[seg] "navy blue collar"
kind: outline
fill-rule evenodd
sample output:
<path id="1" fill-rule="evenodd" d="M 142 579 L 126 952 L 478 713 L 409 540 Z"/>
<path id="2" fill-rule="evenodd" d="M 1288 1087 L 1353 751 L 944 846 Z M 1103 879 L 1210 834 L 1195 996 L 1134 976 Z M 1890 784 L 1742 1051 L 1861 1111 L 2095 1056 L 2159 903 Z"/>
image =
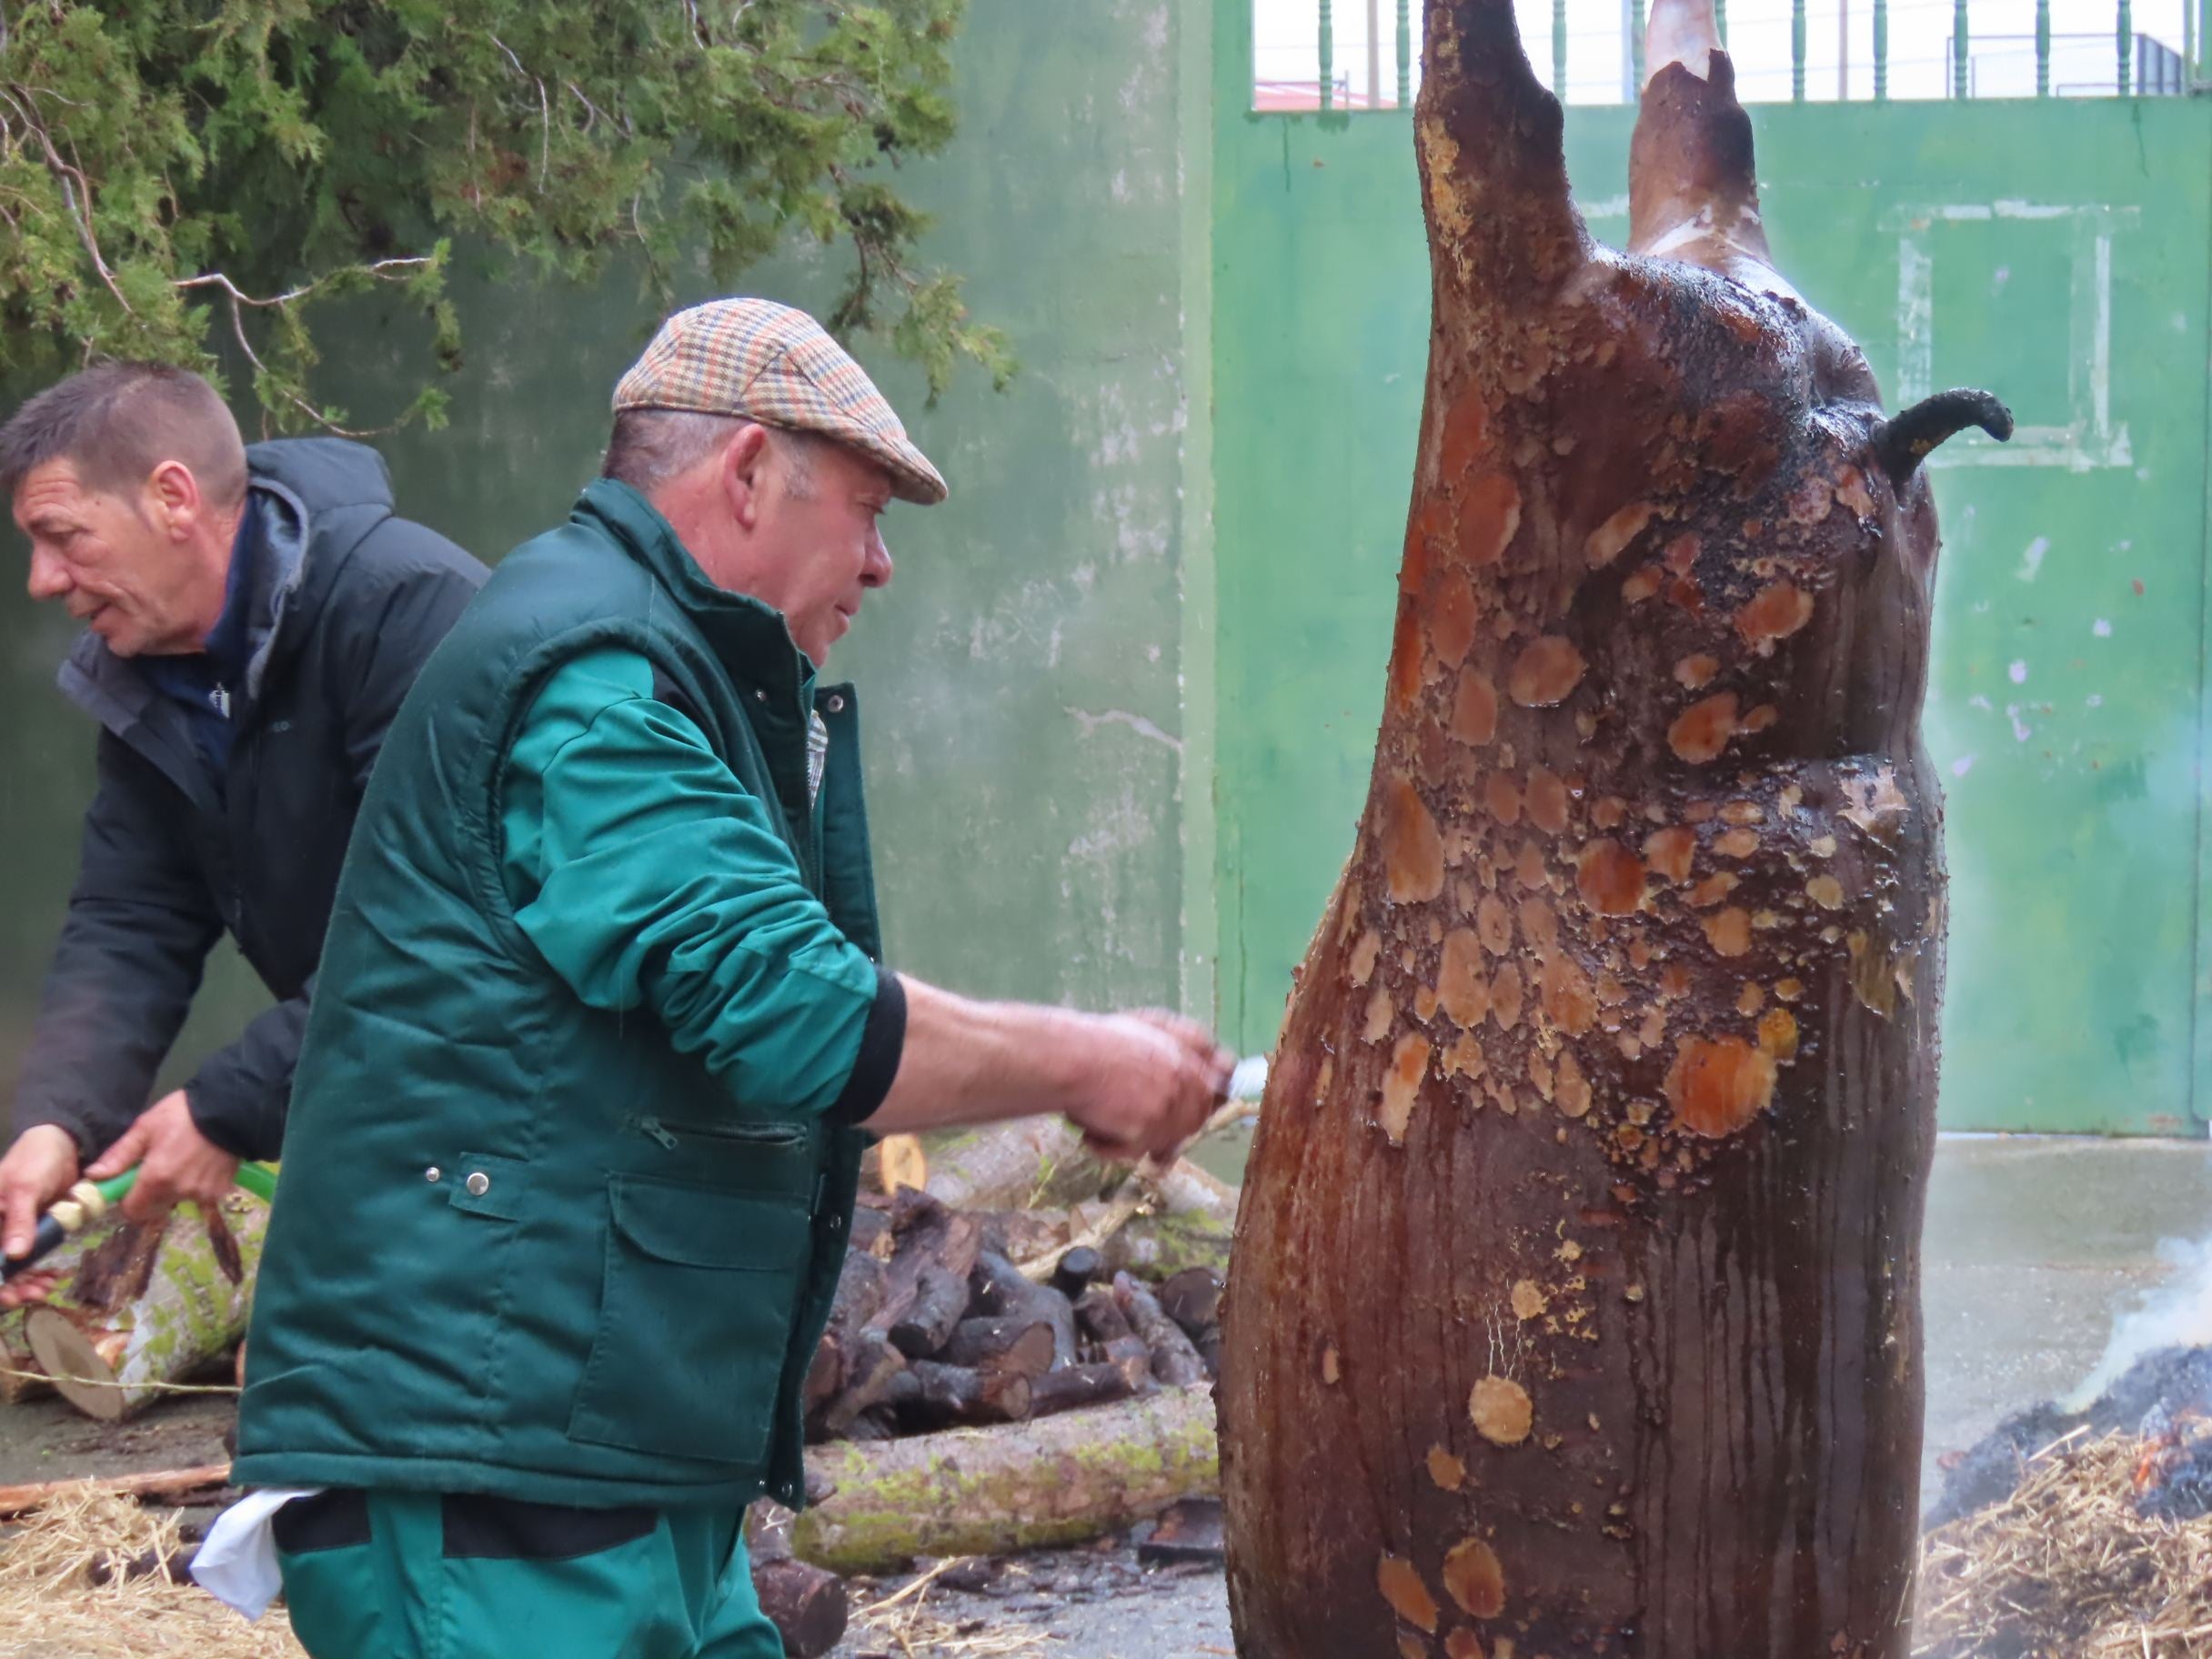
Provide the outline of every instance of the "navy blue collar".
<path id="1" fill-rule="evenodd" d="M 222 612 L 202 648 L 218 681 L 235 689 L 243 685 L 253 647 L 250 616 L 256 588 L 256 570 L 261 553 L 262 532 L 261 515 L 255 510 L 250 496 L 243 509 L 231 552 Z"/>

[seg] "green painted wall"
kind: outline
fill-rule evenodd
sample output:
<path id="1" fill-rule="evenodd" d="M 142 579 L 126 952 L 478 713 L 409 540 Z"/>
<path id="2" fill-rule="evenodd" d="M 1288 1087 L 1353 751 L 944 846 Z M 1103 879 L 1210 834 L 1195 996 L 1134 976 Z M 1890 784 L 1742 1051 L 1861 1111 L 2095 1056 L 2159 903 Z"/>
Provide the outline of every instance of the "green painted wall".
<path id="1" fill-rule="evenodd" d="M 1927 732 L 1947 780 L 1954 902 L 1942 1114 L 1947 1127 L 2204 1133 L 2212 1075 L 2196 1030 L 2212 984 L 2201 965 L 2199 757 L 2204 747 L 2208 248 L 2212 248 L 2212 101 L 1755 107 L 1765 217 L 1782 268 L 1860 339 L 1889 394 L 1980 383 L 2008 397 L 2026 429 L 2011 452 L 1954 444 L 1936 477 L 1946 534 Z M 1225 1027 L 1248 1049 L 1272 1041 L 1290 979 L 1352 835 L 1372 753 L 1426 354 L 1428 274 L 1407 118 L 1395 112 L 1323 117 L 1247 115 L 1250 5 L 1217 6 L 1214 284 L 1219 604 L 1222 1005 Z M 1617 246 L 1624 236 L 1628 109 L 1574 107 L 1567 119 L 1569 169 L 1594 234 Z"/>
<path id="2" fill-rule="evenodd" d="M 938 509 L 895 508 L 886 527 L 899 569 L 832 664 L 860 681 L 890 952 L 900 964 L 966 990 L 1109 1003 L 1206 1001 L 1203 956 L 1212 867 L 1206 790 L 1185 783 L 1210 775 L 1210 575 L 1204 531 L 1207 51 L 1203 13 L 1162 0 L 1086 0 L 1080 7 L 975 0 L 959 54 L 960 135 L 950 154 L 904 175 L 914 196 L 941 216 L 930 256 L 969 276 L 972 308 L 1010 331 L 1024 373 L 1005 397 L 970 377 L 929 411 L 917 376 L 865 344 L 861 352 L 954 489 Z M 469 348 L 450 429 L 387 443 L 402 508 L 490 558 L 560 516 L 597 464 L 611 385 L 658 321 L 625 276 L 588 295 L 462 284 Z M 65 618 L 30 607 L 14 579 L 0 598 L 0 654 L 10 714 L 0 729 L 0 842 L 10 853 L 0 945 L 0 1081 L 12 1083 L 75 860 L 75 820 L 90 788 L 91 729 L 50 688 L 71 632 Z M 329 356 L 330 386 L 362 417 L 395 406 L 409 327 L 365 317 Z M 179 1052 L 195 1055 L 225 1038 L 264 999 L 233 957 L 223 962 Z M 753 277 L 749 288 L 804 305 L 832 295 L 838 251 L 803 250 Z M 1186 811 L 1200 850 L 1186 880 Z M 1185 665 L 1187 624 L 1207 648 Z"/>

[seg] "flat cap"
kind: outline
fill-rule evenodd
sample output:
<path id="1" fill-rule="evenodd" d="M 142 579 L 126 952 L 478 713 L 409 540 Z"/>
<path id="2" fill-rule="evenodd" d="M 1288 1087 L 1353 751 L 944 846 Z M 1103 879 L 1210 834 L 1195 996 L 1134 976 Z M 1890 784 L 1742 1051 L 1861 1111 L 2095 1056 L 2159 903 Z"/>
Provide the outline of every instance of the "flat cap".
<path id="1" fill-rule="evenodd" d="M 759 298 L 739 297 L 708 302 L 669 317 L 640 358 L 619 380 L 613 396 L 613 409 L 660 408 L 738 417 L 777 427 L 814 433 L 858 450 L 889 469 L 899 498 L 926 506 L 943 501 L 949 492 L 943 478 L 909 437 L 894 411 L 867 374 L 811 316 L 795 308 Z"/>

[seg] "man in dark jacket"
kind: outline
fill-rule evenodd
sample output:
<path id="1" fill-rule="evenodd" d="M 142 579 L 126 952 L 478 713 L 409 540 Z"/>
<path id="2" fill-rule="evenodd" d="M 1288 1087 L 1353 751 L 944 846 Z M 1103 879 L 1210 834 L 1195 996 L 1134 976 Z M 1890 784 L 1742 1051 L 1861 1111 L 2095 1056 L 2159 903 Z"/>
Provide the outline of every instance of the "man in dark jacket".
<path id="1" fill-rule="evenodd" d="M 396 516 L 384 462 L 368 447 L 328 438 L 245 445 L 221 397 L 196 375 L 157 366 L 110 363 L 82 372 L 27 402 L 0 432 L 0 483 L 30 544 L 30 597 L 62 603 L 88 628 L 60 672 L 61 689 L 99 723 L 96 795 L 85 816 L 80 869 L 19 1087 L 15 1143 L 0 1161 L 0 1247 L 14 1257 L 28 1247 L 37 1212 L 77 1181 L 80 1160 L 99 1153 L 87 1177 L 141 1169 L 125 1212 L 145 1221 L 179 1201 L 219 1198 L 241 1159 L 276 1156 L 310 989 L 355 813 L 387 729 L 423 661 L 486 577 L 482 566 L 441 536 Z M 186 1014 L 210 950 L 227 930 L 276 1000 L 180 1089 L 146 1106 L 152 1082 Z M 43 1288 L 28 1275 L 0 1305 Z"/>

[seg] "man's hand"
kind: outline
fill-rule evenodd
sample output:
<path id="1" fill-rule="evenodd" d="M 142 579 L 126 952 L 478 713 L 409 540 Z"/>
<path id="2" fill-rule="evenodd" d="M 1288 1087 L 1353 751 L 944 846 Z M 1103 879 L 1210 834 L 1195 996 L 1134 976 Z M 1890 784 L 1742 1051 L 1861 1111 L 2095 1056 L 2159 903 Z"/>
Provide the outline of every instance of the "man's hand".
<path id="1" fill-rule="evenodd" d="M 192 1120 L 186 1093 L 181 1089 L 164 1097 L 146 1111 L 85 1171 L 89 1178 L 101 1181 L 137 1165 L 139 1176 L 121 1205 L 125 1218 L 142 1224 L 158 1222 L 178 1202 L 192 1202 L 209 1211 L 230 1191 L 240 1161 L 203 1138 Z"/>
<path id="2" fill-rule="evenodd" d="M 78 1180 L 78 1154 L 74 1136 L 57 1125 L 36 1125 L 24 1131 L 0 1161 L 0 1252 L 12 1259 L 30 1251 L 40 1214 Z M 43 1300 L 55 1283 L 55 1275 L 33 1272 L 0 1285 L 0 1311 Z"/>
<path id="3" fill-rule="evenodd" d="M 1235 1061 L 1203 1026 L 1170 1012 L 1150 1010 L 1099 1019 L 1092 1027 L 1096 1050 L 1090 1076 L 1068 1113 L 1099 1155 L 1133 1161 L 1145 1157 L 1171 1161 L 1223 1100 Z"/>

